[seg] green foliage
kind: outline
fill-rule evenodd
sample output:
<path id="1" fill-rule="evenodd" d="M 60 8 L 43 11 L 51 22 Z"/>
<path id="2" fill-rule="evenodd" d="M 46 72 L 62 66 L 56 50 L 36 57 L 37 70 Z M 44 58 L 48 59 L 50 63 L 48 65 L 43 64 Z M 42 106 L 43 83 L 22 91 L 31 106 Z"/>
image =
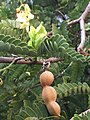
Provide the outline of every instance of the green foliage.
<path id="1" fill-rule="evenodd" d="M 35 55 L 35 54 L 32 50 L 31 52 L 27 45 L 27 43 L 26 43 L 21 40 L 14 37 L 12 37 L 9 35 L 0 34 L 0 51 L 5 52 L 7 52 L 15 54 L 29 55 L 33 56 L 31 55 Z"/>
<path id="2" fill-rule="evenodd" d="M 90 94 L 90 88 L 87 83 L 83 83 L 83 84 L 79 82 L 78 84 L 74 83 L 64 83 L 61 85 L 62 84 L 58 84 L 57 88 L 55 85 L 55 88 L 57 92 L 59 95 L 60 99 L 64 98 L 65 97 L 72 96 L 70 95 L 84 94 Z"/>
<path id="3" fill-rule="evenodd" d="M 41 47 L 40 50 L 41 54 L 44 53 L 44 54 L 47 53 L 50 55 L 56 56 L 59 57 L 57 56 L 62 57 L 67 57 L 65 58 L 69 57 L 74 61 L 79 61 L 84 62 L 90 59 L 88 58 L 90 57 L 85 57 L 79 53 L 75 51 L 72 47 L 69 47 L 69 45 L 67 41 L 66 40 L 63 35 L 56 34 L 56 35 L 49 39 L 45 40 L 45 42 L 43 42 Z"/>
<path id="4" fill-rule="evenodd" d="M 82 116 L 80 116 L 76 114 L 74 116 L 72 119 L 73 120 L 89 120 L 90 118 L 90 112 L 87 112 L 84 116 L 82 113 Z"/>
<path id="5" fill-rule="evenodd" d="M 14 0 L 1 0 L 0 7 L 0 56 L 7 57 L 12 57 L 12 54 L 22 57 L 25 61 L 30 60 L 34 61 L 33 64 L 28 65 L 24 64 L 23 65 L 19 64 L 12 64 L 9 68 L 4 70 L 0 72 L 0 83 L 3 82 L 0 85 L 0 120 L 57 120 L 56 116 L 51 116 L 48 111 L 42 99 L 42 88 L 40 84 L 39 77 L 43 70 L 43 66 L 39 64 L 35 64 L 36 61 L 43 61 L 46 59 L 55 57 L 56 58 L 61 58 L 62 60 L 55 63 L 51 63 L 50 70 L 55 75 L 55 79 L 52 85 L 57 91 L 57 101 L 61 108 L 61 116 L 57 119 L 64 120 L 70 120 L 72 117 L 72 120 L 90 120 L 90 112 L 84 115 L 80 116 L 78 115 L 81 113 L 89 108 L 90 108 L 90 35 L 89 30 L 90 30 L 89 17 L 86 20 L 86 40 L 85 44 L 84 51 L 88 53 L 89 55 L 85 56 L 80 53 L 76 51 L 76 49 L 80 41 L 79 25 L 74 25 L 69 27 L 67 24 L 71 19 L 75 19 L 79 17 L 85 9 L 89 1 L 90 0 L 73 0 L 75 1 L 67 0 L 22 0 L 23 3 L 27 3 L 30 7 L 31 11 L 34 15 L 34 19 L 30 21 L 30 32 L 28 33 L 23 29 L 19 29 L 20 24 L 15 21 L 16 17 L 15 12 L 16 12 L 16 8 L 20 5 L 20 1 Z M 10 65 L 9 63 L 0 63 L 0 70 Z M 43 25 L 42 23 L 43 20 Z"/>
<path id="6" fill-rule="evenodd" d="M 12 19 L 10 18 L 15 18 L 15 10 L 18 4 L 17 5 L 18 1 L 16 0 L 1 0 L 0 3 L 0 20 L 4 20 L 2 19 L 7 20 L 5 19 L 9 18 Z"/>
<path id="7" fill-rule="evenodd" d="M 21 118 L 22 115 L 22 120 L 25 119 L 29 117 L 34 117 L 38 118 L 42 117 L 42 118 L 47 116 L 48 115 L 47 111 L 45 107 L 42 103 L 36 102 L 38 103 L 35 102 L 34 101 L 32 106 L 29 105 L 28 107 L 27 105 L 23 107 L 25 108 L 21 110 L 19 114 L 20 115 L 16 115 L 16 120 L 20 120 L 18 119 Z M 25 102 L 26 102 L 26 101 L 25 100 Z"/>
<path id="8" fill-rule="evenodd" d="M 37 51 L 39 48 L 42 42 L 42 40 L 47 34 L 47 32 L 45 28 L 42 24 L 42 22 L 36 29 L 32 26 L 30 27 L 29 38 L 30 36 L 30 41 L 28 42 L 28 46 L 30 46 L 33 50 L 37 52 Z"/>

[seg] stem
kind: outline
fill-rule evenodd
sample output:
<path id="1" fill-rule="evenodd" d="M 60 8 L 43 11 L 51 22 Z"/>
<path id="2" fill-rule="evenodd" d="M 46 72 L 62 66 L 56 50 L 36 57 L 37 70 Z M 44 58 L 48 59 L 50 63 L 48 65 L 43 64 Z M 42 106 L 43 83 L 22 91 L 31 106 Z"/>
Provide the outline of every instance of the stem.
<path id="1" fill-rule="evenodd" d="M 56 118 L 57 119 L 60 117 L 58 116 L 51 116 L 43 118 L 43 120 L 47 120 L 52 118 L 52 119 Z M 42 120 L 42 118 L 39 118 L 39 120 Z"/>
<path id="2" fill-rule="evenodd" d="M 68 23 L 68 26 L 70 26 L 79 22 L 80 20 L 80 18 L 73 20 Z"/>
<path id="3" fill-rule="evenodd" d="M 27 64 L 31 65 L 34 64 L 43 65 L 43 60 L 41 61 L 35 61 L 25 60 L 24 58 L 20 57 L 14 58 L 16 57 L 0 57 L 0 63 L 10 63 L 9 67 L 10 66 L 15 63 L 16 64 Z M 48 62 L 52 63 L 59 62 L 65 60 L 63 58 L 59 58 L 54 57 L 44 60 L 44 62 Z M 21 58 L 21 59 L 20 60 L 20 58 Z M 9 66 L 7 66 L 7 67 L 8 67 Z"/>
<path id="4" fill-rule="evenodd" d="M 79 45 L 77 49 L 79 53 L 81 50 L 83 50 L 84 45 L 85 41 L 85 35 L 86 37 L 85 30 L 85 26 L 84 19 L 81 19 L 80 22 L 81 35 L 81 43 Z"/>
<path id="5" fill-rule="evenodd" d="M 89 109 L 85 111 L 78 115 L 81 116 L 87 114 L 87 112 L 90 112 L 90 109 Z"/>
<path id="6" fill-rule="evenodd" d="M 59 75 L 55 77 L 56 79 L 60 77 L 62 77 L 63 74 L 70 68 L 73 63 L 74 62 L 71 62 Z"/>
<path id="7" fill-rule="evenodd" d="M 89 2 L 84 12 L 82 13 L 81 18 L 85 20 L 85 19 L 88 15 L 90 12 L 90 2 Z"/>
<path id="8" fill-rule="evenodd" d="M 84 115 L 88 113 L 86 112 L 90 112 L 90 109 L 89 109 L 85 111 L 80 114 L 79 115 L 79 116 L 83 116 Z M 72 118 L 69 120 L 73 120 L 73 116 Z"/>
<path id="9" fill-rule="evenodd" d="M 7 66 L 1 69 L 0 68 L 0 72 L 5 71 L 5 70 L 10 68 L 16 61 L 21 59 L 23 57 L 17 57 L 19 58 L 14 58 L 11 63 Z"/>
<path id="10" fill-rule="evenodd" d="M 77 49 L 79 53 L 81 50 L 82 52 L 85 42 L 85 36 L 86 38 L 85 29 L 85 22 L 84 21 L 87 16 L 90 12 L 90 1 L 89 4 L 87 6 L 85 10 L 80 17 L 81 18 L 79 18 L 68 23 L 69 26 L 74 24 L 78 22 L 80 22 L 81 36 L 81 41 Z"/>

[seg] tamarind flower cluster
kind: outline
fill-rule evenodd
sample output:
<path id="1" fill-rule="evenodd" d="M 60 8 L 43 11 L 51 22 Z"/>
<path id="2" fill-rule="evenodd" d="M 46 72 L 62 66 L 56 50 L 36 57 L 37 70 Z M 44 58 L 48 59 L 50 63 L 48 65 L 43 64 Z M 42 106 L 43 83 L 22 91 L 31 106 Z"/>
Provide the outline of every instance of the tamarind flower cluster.
<path id="1" fill-rule="evenodd" d="M 56 102 L 57 96 L 56 90 L 51 86 L 49 86 L 53 83 L 54 79 L 54 75 L 52 74 L 53 73 L 47 70 L 43 72 L 40 76 L 40 83 L 43 88 L 42 93 L 42 98 L 45 103 L 48 110 L 51 115 L 60 116 L 60 110 L 61 112 L 59 104 Z"/>
<path id="2" fill-rule="evenodd" d="M 21 23 L 20 25 L 20 29 L 26 28 L 26 31 L 29 32 L 29 25 L 30 25 L 29 21 L 34 18 L 34 16 L 31 12 L 30 8 L 29 8 L 28 4 L 21 4 L 21 6 L 20 7 L 16 9 L 16 15 L 17 19 L 15 20 Z M 21 9 L 24 8 L 24 10 Z"/>

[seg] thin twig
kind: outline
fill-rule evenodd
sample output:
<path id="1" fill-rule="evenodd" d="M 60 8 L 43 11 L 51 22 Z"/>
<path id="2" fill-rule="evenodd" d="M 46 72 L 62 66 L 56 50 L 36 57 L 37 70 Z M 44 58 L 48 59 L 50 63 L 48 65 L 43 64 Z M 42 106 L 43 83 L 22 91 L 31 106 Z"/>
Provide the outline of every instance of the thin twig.
<path id="1" fill-rule="evenodd" d="M 56 12 L 57 12 L 62 16 L 63 20 L 66 20 L 66 18 L 64 14 L 59 10 L 57 8 Z"/>
<path id="2" fill-rule="evenodd" d="M 90 113 L 90 109 L 89 109 L 85 111 L 78 115 L 81 116 L 82 116 L 88 113 L 89 111 Z M 73 120 L 73 116 L 72 118 L 69 120 Z"/>
<path id="3" fill-rule="evenodd" d="M 81 42 L 78 47 L 77 49 L 79 53 L 81 50 L 83 50 L 84 45 L 85 41 L 85 35 L 86 37 L 85 32 L 85 26 L 84 19 L 81 19 L 80 22 L 81 35 Z"/>
<path id="4" fill-rule="evenodd" d="M 79 22 L 80 20 L 80 18 L 73 20 L 69 22 L 68 21 L 68 26 L 70 26 Z"/>
<path id="5" fill-rule="evenodd" d="M 11 63 L 7 66 L 1 69 L 0 68 L 0 72 L 4 71 L 10 68 L 14 63 L 22 58 L 23 57 L 17 57 L 19 58 L 14 58 Z"/>
<path id="6" fill-rule="evenodd" d="M 80 53 L 85 56 L 90 56 L 90 54 L 81 50 Z"/>
<path id="7" fill-rule="evenodd" d="M 90 12 L 90 1 L 89 4 L 87 6 L 85 10 L 80 17 L 81 18 L 79 18 L 68 23 L 69 26 L 77 23 L 78 22 L 80 22 L 81 36 L 81 41 L 77 49 L 78 52 L 82 51 L 85 43 L 86 34 L 85 33 L 85 22 L 84 21 L 87 16 Z"/>
<path id="8" fill-rule="evenodd" d="M 59 75 L 55 77 L 56 79 L 63 76 L 64 73 L 70 68 L 73 63 L 74 62 L 71 62 Z"/>
<path id="9" fill-rule="evenodd" d="M 87 114 L 87 112 L 90 112 L 90 109 L 89 109 L 85 111 L 78 115 L 81 116 Z"/>

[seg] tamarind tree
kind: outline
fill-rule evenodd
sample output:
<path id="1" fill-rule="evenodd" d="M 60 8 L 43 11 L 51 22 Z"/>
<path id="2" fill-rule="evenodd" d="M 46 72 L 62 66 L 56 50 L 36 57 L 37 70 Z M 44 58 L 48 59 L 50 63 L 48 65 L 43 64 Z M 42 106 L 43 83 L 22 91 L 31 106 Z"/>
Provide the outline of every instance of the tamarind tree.
<path id="1" fill-rule="evenodd" d="M 90 32 L 90 25 L 89 21 L 90 17 L 90 5 L 89 0 L 72 0 L 74 1 L 68 0 L 21 0 L 23 1 L 15 0 L 1 0 L 0 5 L 0 120 L 50 120 L 48 119 L 54 120 L 58 119 L 63 120 L 90 120 Z M 57 95 L 57 102 L 60 106 L 61 112 L 59 117 L 50 115 L 44 102 L 42 98 L 42 87 L 40 84 L 40 76 L 43 71 L 48 68 L 53 74 L 55 79 L 53 83 L 52 82 L 52 87 L 56 89 Z"/>

